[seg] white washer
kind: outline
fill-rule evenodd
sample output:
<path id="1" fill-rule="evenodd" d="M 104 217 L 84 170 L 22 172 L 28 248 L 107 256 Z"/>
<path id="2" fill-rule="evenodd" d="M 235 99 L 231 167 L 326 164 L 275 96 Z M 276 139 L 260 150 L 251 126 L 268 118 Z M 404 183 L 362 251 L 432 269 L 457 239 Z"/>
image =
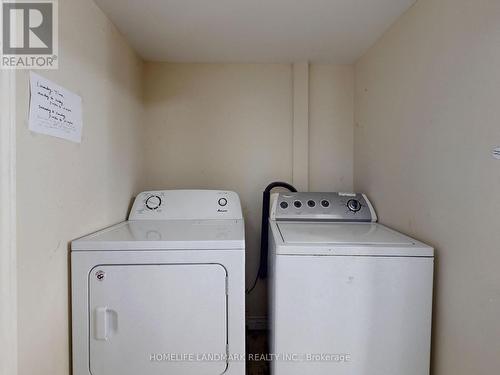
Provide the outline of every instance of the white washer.
<path id="1" fill-rule="evenodd" d="M 271 367 L 273 375 L 402 375 L 427 375 L 429 371 L 434 253 L 431 247 L 377 223 L 376 213 L 365 195 L 351 193 L 287 193 L 273 196 L 270 223 L 270 306 L 271 352 L 276 355 Z"/>
<path id="2" fill-rule="evenodd" d="M 158 375 L 171 374 L 192 375 L 245 374 L 245 332 L 244 225 L 239 198 L 236 193 L 225 191 L 172 190 L 143 192 L 137 196 L 129 216 L 129 220 L 72 242 L 71 260 L 72 272 L 72 295 L 73 375 Z"/>

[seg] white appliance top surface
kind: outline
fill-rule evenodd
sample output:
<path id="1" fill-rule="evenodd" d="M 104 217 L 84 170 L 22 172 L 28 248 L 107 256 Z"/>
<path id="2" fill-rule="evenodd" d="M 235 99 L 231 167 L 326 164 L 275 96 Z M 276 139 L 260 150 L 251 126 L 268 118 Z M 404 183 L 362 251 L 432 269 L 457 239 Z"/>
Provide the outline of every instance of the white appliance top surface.
<path id="1" fill-rule="evenodd" d="M 377 223 L 345 223 L 323 222 L 272 222 L 273 232 L 278 247 L 277 254 L 304 255 L 338 255 L 383 256 L 434 256 L 433 248 L 409 237 Z"/>
<path id="2" fill-rule="evenodd" d="M 137 220 L 135 221 L 126 221 L 76 240 L 72 242 L 72 251 L 105 250 L 203 250 L 207 249 L 214 250 L 232 249 L 239 250 L 244 249 L 244 220 Z"/>

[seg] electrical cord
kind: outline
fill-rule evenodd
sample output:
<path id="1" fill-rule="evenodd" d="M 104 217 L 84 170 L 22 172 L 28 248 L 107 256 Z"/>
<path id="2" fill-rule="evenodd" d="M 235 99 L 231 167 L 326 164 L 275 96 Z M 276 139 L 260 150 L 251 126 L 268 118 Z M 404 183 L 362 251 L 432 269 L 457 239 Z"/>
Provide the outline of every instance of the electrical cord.
<path id="1" fill-rule="evenodd" d="M 268 230 L 269 208 L 271 191 L 275 188 L 279 187 L 284 188 L 292 192 L 297 192 L 295 187 L 285 182 L 276 181 L 269 184 L 265 189 L 263 193 L 261 228 L 260 258 L 258 271 L 251 287 L 246 290 L 246 294 L 250 294 L 255 288 L 259 279 L 263 279 L 267 278 L 268 270 L 268 265 L 267 261 L 268 255 Z"/>

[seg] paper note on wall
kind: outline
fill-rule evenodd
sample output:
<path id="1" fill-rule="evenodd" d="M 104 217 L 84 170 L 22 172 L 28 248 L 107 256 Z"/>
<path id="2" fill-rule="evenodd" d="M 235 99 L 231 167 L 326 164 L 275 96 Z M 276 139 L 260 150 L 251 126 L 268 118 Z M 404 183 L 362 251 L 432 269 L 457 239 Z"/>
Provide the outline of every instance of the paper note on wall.
<path id="1" fill-rule="evenodd" d="M 29 128 L 31 131 L 57 137 L 80 143 L 82 130 L 82 101 L 81 97 L 50 81 L 30 71 L 30 89 L 31 93 L 29 117 Z"/>

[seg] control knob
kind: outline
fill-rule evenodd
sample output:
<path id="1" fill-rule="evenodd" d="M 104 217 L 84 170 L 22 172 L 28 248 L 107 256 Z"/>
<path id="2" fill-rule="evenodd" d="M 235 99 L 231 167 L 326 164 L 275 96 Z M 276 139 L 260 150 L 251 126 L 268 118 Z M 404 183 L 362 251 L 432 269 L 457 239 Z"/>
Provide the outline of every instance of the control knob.
<path id="1" fill-rule="evenodd" d="M 362 206 L 361 204 L 358 200 L 354 199 L 350 199 L 347 203 L 347 206 L 349 210 L 353 212 L 357 212 L 361 210 Z"/>
<path id="2" fill-rule="evenodd" d="M 160 197 L 156 195 L 151 195 L 153 196 L 148 197 L 145 203 L 147 208 L 151 210 L 155 210 L 159 208 L 162 202 Z"/>

